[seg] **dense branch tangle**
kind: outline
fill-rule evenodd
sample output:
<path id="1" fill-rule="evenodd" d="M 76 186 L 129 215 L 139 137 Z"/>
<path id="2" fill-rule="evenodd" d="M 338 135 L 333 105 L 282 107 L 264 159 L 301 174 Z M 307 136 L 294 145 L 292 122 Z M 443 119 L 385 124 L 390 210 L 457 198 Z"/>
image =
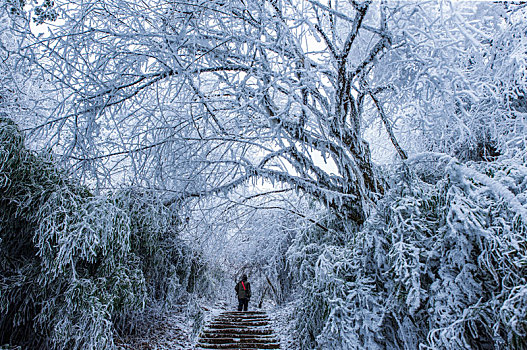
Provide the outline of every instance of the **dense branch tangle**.
<path id="1" fill-rule="evenodd" d="M 187 188 L 166 203 L 172 203 L 183 197 L 224 191 L 257 177 L 286 182 L 318 198 L 341 216 L 361 223 L 365 220 L 370 204 L 382 190 L 374 177 L 368 144 L 362 138 L 361 120 L 366 101 L 372 95 L 364 88 L 372 85 L 368 73 L 390 43 L 383 3 L 332 0 L 325 4 L 312 0 L 307 2 L 247 0 L 122 2 L 114 3 L 94 1 L 78 3 L 79 13 L 63 27 L 63 32 L 43 42 L 53 60 L 46 68 L 76 96 L 65 118 L 100 120 L 106 115 L 120 115 L 128 129 L 119 135 L 123 144 L 130 130 L 139 128 L 147 134 L 153 130 L 163 130 L 161 136 L 146 137 L 133 148 L 154 153 L 148 144 L 184 143 L 187 138 L 203 140 L 203 152 L 185 156 L 196 164 L 208 157 L 194 172 L 206 178 L 204 186 Z M 78 159 L 101 159 L 101 149 L 92 154 L 91 147 L 83 147 Z M 173 171 L 156 169 L 155 174 L 163 173 L 165 180 Z M 105 145 L 104 150 L 110 154 L 123 153 Z M 138 106 L 134 114 L 125 116 L 124 111 Z M 315 160 L 321 158 L 331 160 L 327 165 Z M 102 13 L 110 20 L 100 21 Z M 167 163 L 166 168 L 178 166 Z M 167 118 L 167 110 L 174 112 Z"/>
<path id="2" fill-rule="evenodd" d="M 330 7 L 311 1 L 312 8 L 302 13 L 293 5 L 283 2 L 264 3 L 258 16 L 260 25 L 253 24 L 250 28 L 259 35 L 254 37 L 264 39 L 254 41 L 253 60 L 246 64 L 256 68 L 247 74 L 256 84 L 249 96 L 253 101 L 243 101 L 266 118 L 277 146 L 284 151 L 280 155 L 303 181 L 299 181 L 294 177 L 284 179 L 281 173 L 257 167 L 253 173 L 263 176 L 276 177 L 300 188 L 324 201 L 340 215 L 360 223 L 364 221 L 369 203 L 373 193 L 381 191 L 374 176 L 368 146 L 362 138 L 361 121 L 365 98 L 359 87 L 366 86 L 367 72 L 380 54 L 390 44 L 389 35 L 386 31 L 385 16 L 381 16 L 380 29 L 362 29 L 370 3 L 339 4 L 339 8 L 354 13 L 353 17 L 338 18 Z M 328 170 L 329 166 L 317 165 L 312 156 L 317 150 L 325 158 L 330 158 L 336 167 L 336 176 Z M 372 31 L 377 42 L 370 48 L 359 42 L 362 35 L 371 36 Z M 313 43 L 321 35 L 323 43 Z"/>

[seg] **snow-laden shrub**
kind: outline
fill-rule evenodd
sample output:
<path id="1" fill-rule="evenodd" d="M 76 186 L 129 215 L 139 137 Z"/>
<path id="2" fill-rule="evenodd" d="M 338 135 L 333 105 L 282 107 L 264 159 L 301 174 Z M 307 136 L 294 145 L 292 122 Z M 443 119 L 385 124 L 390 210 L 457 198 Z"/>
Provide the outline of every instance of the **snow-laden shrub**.
<path id="1" fill-rule="evenodd" d="M 375 349 L 379 348 L 378 338 L 382 336 L 379 331 L 383 316 L 382 297 L 369 270 L 365 269 L 360 258 L 361 253 L 359 245 L 355 245 L 356 228 L 344 226 L 334 222 L 324 222 L 327 231 L 318 227 L 298 235 L 288 252 L 288 257 L 292 267 L 293 275 L 296 275 L 301 284 L 299 306 L 296 312 L 298 337 L 302 349 L 339 349 L 362 348 Z"/>
<path id="2" fill-rule="evenodd" d="M 395 295 L 398 302 L 390 316 L 392 321 L 399 322 L 404 319 L 407 325 L 400 327 L 399 334 L 415 338 L 422 334 L 427 337 L 420 339 L 420 343 L 434 349 L 472 348 L 482 346 L 515 349 L 525 347 L 525 324 L 527 317 L 525 306 L 518 295 L 525 288 L 527 228 L 527 212 L 523 198 L 527 193 L 527 170 L 521 165 L 506 162 L 466 166 L 447 156 L 442 156 L 447 162 L 437 169 L 444 176 L 438 183 L 428 183 L 419 178 L 397 183 L 377 216 L 387 224 L 383 226 L 372 224 L 372 236 L 385 235 L 389 249 L 375 252 L 378 261 L 381 256 L 389 256 L 383 263 L 390 267 L 388 282 L 394 281 L 394 290 L 387 289 L 388 295 Z M 432 157 L 427 160 L 434 162 L 437 158 Z M 419 330 L 418 334 L 410 330 Z"/>
<path id="3" fill-rule="evenodd" d="M 485 348 L 516 349 L 527 347 L 527 211 L 527 168 L 520 164 L 506 161 L 483 164 L 464 165 L 447 156 L 431 155 L 409 163 L 394 174 L 391 188 L 362 230 L 349 230 L 346 241 L 329 239 L 343 234 L 331 230 L 306 233 L 299 236 L 289 255 L 303 284 L 297 324 L 303 348 L 362 349 L 462 349 Z"/>
<path id="4" fill-rule="evenodd" d="M 25 148 L 23 136 L 10 119 L 2 118 L 0 122 L 0 315 L 0 344 L 20 345 L 26 348 L 67 349 L 113 349 L 116 331 L 131 332 L 141 325 L 149 310 L 163 307 L 192 291 L 199 266 L 199 258 L 177 235 L 170 212 L 154 194 L 126 189 L 107 195 L 92 195 L 90 191 L 71 180 L 45 157 L 37 155 Z"/>

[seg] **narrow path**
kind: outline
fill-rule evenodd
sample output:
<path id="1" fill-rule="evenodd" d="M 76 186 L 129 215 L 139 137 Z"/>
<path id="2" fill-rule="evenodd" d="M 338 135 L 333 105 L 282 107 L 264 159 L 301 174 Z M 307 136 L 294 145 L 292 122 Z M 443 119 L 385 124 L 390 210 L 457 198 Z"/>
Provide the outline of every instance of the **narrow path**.
<path id="1" fill-rule="evenodd" d="M 280 349 L 280 341 L 276 336 L 269 322 L 269 318 L 266 313 L 261 311 L 234 312 L 224 312 L 217 316 L 202 332 L 198 343 L 195 349 Z"/>

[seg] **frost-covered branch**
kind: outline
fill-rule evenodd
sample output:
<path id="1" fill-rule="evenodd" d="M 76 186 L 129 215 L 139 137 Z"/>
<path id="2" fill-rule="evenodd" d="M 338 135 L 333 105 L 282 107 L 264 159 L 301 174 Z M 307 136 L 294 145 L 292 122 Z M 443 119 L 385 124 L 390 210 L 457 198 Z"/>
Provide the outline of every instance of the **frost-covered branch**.
<path id="1" fill-rule="evenodd" d="M 378 110 L 381 119 L 384 125 L 392 143 L 399 155 L 403 160 L 407 159 L 408 157 L 406 153 L 402 148 L 396 138 L 394 134 L 392 126 L 386 115 L 382 106 L 380 102 L 374 93 L 370 94 L 370 95 L 374 103 Z"/>

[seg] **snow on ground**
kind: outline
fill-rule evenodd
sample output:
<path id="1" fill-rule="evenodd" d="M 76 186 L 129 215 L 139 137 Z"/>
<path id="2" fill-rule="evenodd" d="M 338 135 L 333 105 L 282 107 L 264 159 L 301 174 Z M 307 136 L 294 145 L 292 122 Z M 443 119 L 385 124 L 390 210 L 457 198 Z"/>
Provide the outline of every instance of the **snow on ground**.
<path id="1" fill-rule="evenodd" d="M 159 317 L 146 334 L 142 334 L 139 336 L 122 339 L 117 342 L 117 349 L 122 350 L 171 350 L 192 349 L 192 323 L 187 317 L 184 312 L 178 311 L 174 311 Z"/>
<path id="2" fill-rule="evenodd" d="M 198 337 L 194 337 L 192 332 L 193 326 L 192 322 L 183 310 L 177 310 L 166 314 L 160 317 L 148 331 L 147 333 L 117 341 L 117 348 L 120 350 L 188 350 L 193 349 Z M 294 302 L 280 306 L 266 305 L 261 310 L 267 312 L 271 320 L 272 327 L 280 340 L 281 348 L 285 350 L 299 350 L 298 342 L 293 338 L 294 330 L 294 320 L 293 316 L 295 307 Z M 225 311 L 235 311 L 237 306 L 230 303 L 224 300 L 219 300 L 214 305 L 208 306 L 201 306 L 204 312 L 202 325 L 206 325 L 215 317 Z M 260 310 L 256 307 L 251 310 Z"/>
<path id="3" fill-rule="evenodd" d="M 287 304 L 275 307 L 271 309 L 266 310 L 271 320 L 272 325 L 276 333 L 280 339 L 281 349 L 286 350 L 298 350 L 300 349 L 298 341 L 292 336 L 295 334 L 294 325 L 294 319 L 295 301 Z"/>

